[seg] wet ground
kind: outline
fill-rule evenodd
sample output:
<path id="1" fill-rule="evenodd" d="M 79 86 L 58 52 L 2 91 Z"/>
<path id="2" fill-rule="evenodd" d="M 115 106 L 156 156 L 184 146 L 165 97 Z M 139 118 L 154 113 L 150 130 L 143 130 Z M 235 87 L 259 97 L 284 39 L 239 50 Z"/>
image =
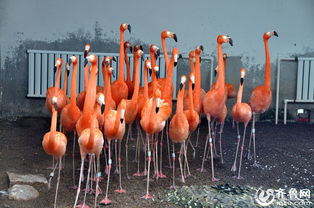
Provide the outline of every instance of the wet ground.
<path id="1" fill-rule="evenodd" d="M 194 160 L 190 151 L 189 157 L 191 172 L 193 176 L 186 179 L 185 185 L 203 185 L 228 184 L 235 185 L 278 189 L 282 188 L 287 190 L 291 188 L 302 189 L 314 189 L 314 126 L 309 124 L 291 123 L 285 126 L 281 124 L 277 126 L 272 123 L 264 122 L 257 123 L 256 128 L 257 152 L 260 168 L 251 167 L 253 162 L 244 158 L 242 173 L 243 180 L 233 179 L 233 174 L 230 170 L 233 162 L 237 139 L 236 130 L 232 128 L 231 123 L 226 123 L 223 136 L 223 154 L 225 163 L 221 164 L 218 158 L 215 162 L 216 177 L 221 181 L 214 183 L 210 181 L 210 161 L 205 161 L 206 172 L 201 173 L 195 170 L 201 166 L 205 137 L 207 133 L 207 127 L 203 121 L 200 136 L 200 143 L 196 153 L 196 157 Z M 51 170 L 46 168 L 51 165 L 52 158 L 45 154 L 41 145 L 42 137 L 49 130 L 50 119 L 25 118 L 14 121 L 0 121 L 0 190 L 7 190 L 8 182 L 6 171 L 21 173 L 42 174 L 48 177 Z M 119 194 L 112 191 L 118 187 L 118 175 L 112 174 L 109 197 L 114 202 L 108 207 L 177 207 L 173 203 L 162 200 L 164 191 L 168 189 L 172 183 L 171 179 L 172 169 L 164 168 L 164 172 L 169 178 L 152 181 L 150 191 L 156 197 L 152 200 L 144 200 L 139 198 L 145 194 L 146 184 L 141 177 L 132 177 L 129 181 L 125 176 L 125 166 L 122 167 L 123 174 L 122 179 L 123 187 L 127 190 L 127 194 Z M 58 207 L 73 207 L 76 192 L 69 188 L 72 184 L 72 134 L 69 134 L 65 168 L 62 173 L 58 202 Z M 0 207 L 28 208 L 33 207 L 52 207 L 54 196 L 56 178 L 55 177 L 50 191 L 43 185 L 33 185 L 40 192 L 40 196 L 35 200 L 23 202 L 12 201 L 5 196 L 0 196 Z M 135 141 L 131 141 L 130 150 L 130 157 L 133 161 L 135 150 Z M 130 174 L 136 171 L 135 162 L 130 162 Z M 94 195 L 88 195 L 87 202 L 91 206 L 93 202 Z M 164 165 L 168 165 L 167 152 L 165 148 L 164 155 Z M 177 185 L 183 185 L 179 179 L 179 169 L 177 169 Z M 76 153 L 77 169 L 80 159 L 78 149 Z M 100 183 L 101 188 L 105 191 L 105 180 Z M 192 141 L 195 145 L 196 134 L 192 134 Z M 99 201 L 103 198 L 104 194 L 100 194 Z M 121 159 L 124 166 L 124 153 Z M 80 201 L 84 198 L 81 193 Z M 248 141 L 248 137 L 246 137 L 246 147 Z M 175 146 L 179 150 L 179 145 Z"/>

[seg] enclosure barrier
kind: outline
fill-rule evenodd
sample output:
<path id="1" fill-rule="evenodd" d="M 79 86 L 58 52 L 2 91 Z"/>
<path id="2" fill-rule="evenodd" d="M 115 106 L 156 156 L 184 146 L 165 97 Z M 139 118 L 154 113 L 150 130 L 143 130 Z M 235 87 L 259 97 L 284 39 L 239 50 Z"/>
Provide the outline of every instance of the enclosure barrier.
<path id="1" fill-rule="evenodd" d="M 54 70 L 53 69 L 56 61 L 59 57 L 63 59 L 63 69 L 65 64 L 71 56 L 75 55 L 78 59 L 77 84 L 77 93 L 83 91 L 84 87 L 84 52 L 59 51 L 39 50 L 27 50 L 28 56 L 28 92 L 27 97 L 39 98 L 43 98 L 46 96 L 46 92 L 47 88 L 53 86 L 55 82 Z M 115 70 L 114 71 L 115 76 L 112 76 L 111 81 L 113 81 L 117 79 L 119 71 L 119 53 L 92 53 L 99 57 L 98 58 L 98 68 L 101 69 L 101 63 L 105 55 L 106 56 L 112 56 L 116 58 L 117 62 L 112 62 L 112 66 Z M 160 77 L 166 77 L 165 62 L 163 55 L 161 55 L 157 60 L 160 70 Z M 211 73 L 210 81 L 212 85 L 213 65 L 213 57 L 202 57 L 202 63 L 205 61 L 210 61 L 210 75 Z M 140 83 L 143 87 L 144 77 L 144 70 L 142 70 L 144 66 L 143 59 L 140 62 Z M 97 85 L 103 86 L 103 81 L 102 70 L 98 71 Z M 130 62 L 131 70 L 131 78 L 133 73 L 133 54 L 128 54 Z M 60 89 L 62 86 L 65 73 L 65 70 L 62 70 L 60 85 Z M 175 70 L 172 79 L 172 83 L 177 83 L 177 74 Z M 177 86 L 178 85 L 174 84 L 174 92 L 173 98 L 176 99 Z M 67 95 L 69 95 L 71 90 L 71 86 L 72 85 L 68 84 Z M 71 77 L 72 69 L 69 75 L 68 82 L 71 83 Z M 147 54 L 143 54 L 144 59 L 148 59 L 149 55 Z M 125 78 L 126 76 L 126 67 L 124 67 Z M 188 59 L 188 56 L 183 56 L 183 59 Z M 148 81 L 151 81 L 151 78 L 149 77 Z M 179 63 L 177 67 L 181 67 Z M 187 72 L 189 74 L 189 68 Z"/>
<path id="2" fill-rule="evenodd" d="M 288 103 L 314 103 L 314 57 L 304 57 L 286 58 L 278 57 L 277 64 L 277 76 L 276 99 L 276 112 L 275 123 L 278 124 L 279 103 L 280 79 L 281 61 L 296 61 L 298 62 L 297 73 L 297 79 L 296 94 L 295 99 L 284 99 L 284 124 L 286 124 L 287 116 L 287 107 Z"/>

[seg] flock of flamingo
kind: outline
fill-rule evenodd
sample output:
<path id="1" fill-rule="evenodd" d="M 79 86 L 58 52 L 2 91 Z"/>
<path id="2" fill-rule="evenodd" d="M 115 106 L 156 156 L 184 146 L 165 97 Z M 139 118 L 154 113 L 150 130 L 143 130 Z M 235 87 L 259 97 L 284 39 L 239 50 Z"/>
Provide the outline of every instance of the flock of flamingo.
<path id="1" fill-rule="evenodd" d="M 249 122 L 253 118 L 251 134 L 248 151 L 248 156 L 252 157 L 250 153 L 251 140 L 253 141 L 254 159 L 254 166 L 257 166 L 255 147 L 255 114 L 264 112 L 269 108 L 272 98 L 270 78 L 271 74 L 268 41 L 270 37 L 279 35 L 274 31 L 264 33 L 263 37 L 265 48 L 266 57 L 264 85 L 257 87 L 253 90 L 249 104 L 242 102 L 242 95 L 246 71 L 243 67 L 240 71 L 240 83 L 237 96 L 233 85 L 225 82 L 225 72 L 227 55 L 222 52 L 222 44 L 227 43 L 233 44 L 232 39 L 227 35 L 219 35 L 217 39 L 218 53 L 217 79 L 208 92 L 201 89 L 200 58 L 204 46 L 199 46 L 189 53 L 190 72 L 189 76 L 182 76 L 180 80 L 180 88 L 177 96 L 176 111 L 172 117 L 172 100 L 174 89 L 172 81 L 173 71 L 177 64 L 180 55 L 177 48 L 173 48 L 170 60 L 166 48 L 166 39 L 171 38 L 177 41 L 177 37 L 175 33 L 166 30 L 161 33 L 162 46 L 166 67 L 166 78 L 159 78 L 159 67 L 155 62 L 161 52 L 155 44 L 150 45 L 150 58 L 144 61 L 144 86 L 140 87 L 139 82 L 139 65 L 144 52 L 140 45 L 133 46 L 128 42 L 124 41 L 124 33 L 127 29 L 131 33 L 131 26 L 127 24 L 120 24 L 120 33 L 119 76 L 117 80 L 111 83 L 110 79 L 113 72 L 112 63 L 116 58 L 106 56 L 102 61 L 102 72 L 105 86 L 96 86 L 98 71 L 98 57 L 90 53 L 90 44 L 85 45 L 84 59 L 84 91 L 76 95 L 76 81 L 78 58 L 72 55 L 65 65 L 66 70 L 63 90 L 59 88 L 63 62 L 62 58 L 57 59 L 55 65 L 56 81 L 54 86 L 48 88 L 46 96 L 46 107 L 52 114 L 50 131 L 44 135 L 42 144 L 46 153 L 53 156 L 53 171 L 50 175 L 49 185 L 57 167 L 59 165 L 54 206 L 57 207 L 57 197 L 62 165 L 62 158 L 65 154 L 67 143 L 66 132 L 73 132 L 73 185 L 76 183 L 74 157 L 76 140 L 78 141 L 81 159 L 80 173 L 74 207 L 86 208 L 86 194 L 93 191 L 95 195 L 94 206 L 96 207 L 98 195 L 102 193 L 98 182 L 103 179 L 102 175 L 107 175 L 107 181 L 104 199 L 99 202 L 103 204 L 110 204 L 112 200 L 108 199 L 110 177 L 112 166 L 112 152 L 115 151 L 115 173 L 119 174 L 119 188 L 114 192 L 123 193 L 127 191 L 122 188 L 121 177 L 121 144 L 126 131 L 125 148 L 126 175 L 129 179 L 128 162 L 129 158 L 128 145 L 131 138 L 131 127 L 135 122 L 137 131 L 135 158 L 137 165 L 137 171 L 133 176 L 146 176 L 146 193 L 142 198 L 146 199 L 153 198 L 149 191 L 149 184 L 152 176 L 157 179 L 166 177 L 162 169 L 163 149 L 168 147 L 168 159 L 173 171 L 173 182 L 172 187 L 176 189 L 175 180 L 175 163 L 179 161 L 182 183 L 191 174 L 189 167 L 187 155 L 187 149 L 190 145 L 194 150 L 198 145 L 200 118 L 202 114 L 206 116 L 208 123 L 208 133 L 206 139 L 200 171 L 204 171 L 205 158 L 210 159 L 211 163 L 211 181 L 217 181 L 214 170 L 214 156 L 218 157 L 215 143 L 217 123 L 220 125 L 219 140 L 220 159 L 223 164 L 222 137 L 224 123 L 227 113 L 226 100 L 230 98 L 237 98 L 232 110 L 232 116 L 237 125 L 237 131 L 238 137 L 234 161 L 231 171 L 238 172 L 236 178 L 241 179 L 241 168 L 244 146 L 246 128 Z M 77 205 L 81 188 L 81 183 L 84 177 L 84 161 L 87 156 L 89 165 L 87 172 L 85 193 L 82 205 Z M 67 78 L 69 74 L 71 65 L 73 65 L 70 99 L 66 96 Z M 127 50 L 133 51 L 134 63 L 133 80 L 131 80 L 129 60 Z M 238 123 L 244 123 L 244 131 L 241 143 Z M 193 131 L 198 131 L 195 146 L 191 141 L 191 135 Z M 105 164 L 103 172 L 100 165 L 100 156 L 103 152 Z M 141 161 L 141 144 L 144 144 L 145 154 Z M 57 117 L 60 113 L 60 131 L 57 131 Z M 181 144 L 180 150 L 176 153 L 174 146 L 177 143 Z M 140 172 L 140 161 L 144 162 L 144 171 Z M 127 79 L 124 78 L 124 63 L 127 68 Z M 165 131 L 167 144 L 163 145 Z M 148 76 L 152 76 L 152 81 L 148 84 Z M 142 136 L 142 132 L 146 132 L 146 141 Z M 171 149 L 168 137 L 172 142 Z M 155 173 L 151 176 L 151 168 Z M 93 190 L 93 182 L 97 183 Z M 188 84 L 188 91 L 184 90 Z M 237 155 L 240 147 L 240 156 Z"/>

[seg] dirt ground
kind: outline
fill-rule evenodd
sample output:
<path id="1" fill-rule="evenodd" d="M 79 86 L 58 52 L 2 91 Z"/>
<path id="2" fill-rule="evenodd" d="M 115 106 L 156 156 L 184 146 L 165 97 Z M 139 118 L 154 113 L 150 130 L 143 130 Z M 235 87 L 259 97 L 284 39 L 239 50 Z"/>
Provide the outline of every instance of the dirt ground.
<path id="1" fill-rule="evenodd" d="M 244 158 L 242 173 L 243 180 L 234 179 L 230 171 L 235 153 L 236 131 L 230 123 L 226 123 L 223 136 L 223 149 L 225 164 L 221 165 L 218 159 L 215 164 L 216 177 L 221 179 L 216 184 L 248 185 L 253 187 L 274 188 L 305 188 L 314 190 L 314 126 L 309 124 L 291 123 L 286 126 L 282 124 L 277 126 L 272 123 L 264 122 L 259 122 L 256 126 L 258 162 L 262 166 L 258 168 L 251 167 L 253 162 Z M 50 119 L 34 118 L 24 118 L 12 122 L 0 120 L 0 190 L 8 190 L 8 180 L 6 171 L 29 174 L 42 174 L 48 177 L 51 170 L 46 168 L 51 165 L 52 158 L 44 153 L 41 143 L 43 135 L 49 130 Z M 125 176 L 125 167 L 123 165 L 122 185 L 127 190 L 127 194 L 119 194 L 112 191 L 118 187 L 118 175 L 112 174 L 109 198 L 114 202 L 108 207 L 175 207 L 175 205 L 165 202 L 160 202 L 157 196 L 162 195 L 164 189 L 170 189 L 172 169 L 164 168 L 164 172 L 169 178 L 151 181 L 150 192 L 155 195 L 155 200 L 144 200 L 139 198 L 145 194 L 146 183 L 142 177 L 132 177 L 129 181 Z M 72 134 L 69 134 L 65 168 L 62 173 L 58 202 L 58 207 L 73 207 L 76 192 L 69 188 L 72 183 L 72 162 L 71 158 L 72 150 Z M 55 177 L 50 191 L 43 185 L 34 185 L 41 195 L 35 200 L 23 202 L 12 201 L 5 196 L 0 196 L 0 207 L 28 208 L 41 207 L 52 207 L 54 198 L 56 177 Z M 201 173 L 195 170 L 201 166 L 205 134 L 207 134 L 207 127 L 206 122 L 202 122 L 199 146 L 196 153 L 196 159 L 193 159 L 190 151 L 189 158 L 191 171 L 193 176 L 188 178 L 185 185 L 202 184 L 210 185 L 215 184 L 209 180 L 211 175 L 209 171 Z M 130 157 L 132 161 L 135 153 L 135 141 L 131 141 L 130 150 Z M 130 173 L 134 173 L 136 169 L 135 163 L 130 162 Z M 87 202 L 92 207 L 94 196 L 88 195 Z M 164 165 L 169 164 L 165 148 L 164 155 Z M 79 167 L 80 156 L 77 150 L 76 155 L 77 167 Z M 205 168 L 210 171 L 210 163 L 206 160 Z M 101 188 L 105 191 L 105 179 L 100 184 Z M 195 145 L 196 134 L 192 134 L 192 141 Z M 80 194 L 80 203 L 83 198 L 83 193 Z M 179 169 L 175 171 L 179 179 Z M 181 181 L 177 180 L 177 185 L 182 185 Z M 102 193 L 99 197 L 99 201 L 104 197 Z M 121 160 L 124 165 L 124 153 Z M 247 136 L 246 141 L 246 147 L 248 142 Z"/>

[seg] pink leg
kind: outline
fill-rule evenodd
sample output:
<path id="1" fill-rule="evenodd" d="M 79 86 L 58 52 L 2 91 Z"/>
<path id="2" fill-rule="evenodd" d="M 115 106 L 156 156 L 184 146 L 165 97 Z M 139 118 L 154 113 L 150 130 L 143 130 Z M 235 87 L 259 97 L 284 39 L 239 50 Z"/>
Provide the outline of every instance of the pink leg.
<path id="1" fill-rule="evenodd" d="M 169 188 L 176 189 L 175 180 L 175 159 L 176 157 L 174 147 L 174 143 L 172 143 L 172 148 L 173 150 L 172 155 L 173 167 L 172 165 L 173 169 L 173 174 L 172 179 L 173 177 L 173 183 L 171 187 Z"/>
<path id="2" fill-rule="evenodd" d="M 205 142 L 204 152 L 203 155 L 202 164 L 201 168 L 196 169 L 201 172 L 205 172 L 206 170 L 204 168 L 204 163 L 206 155 L 206 153 L 208 142 L 208 135 Z"/>
<path id="3" fill-rule="evenodd" d="M 213 146 L 212 139 L 210 133 L 211 133 L 210 128 L 209 129 L 209 136 L 210 134 L 209 140 L 210 145 L 211 159 L 212 176 L 212 181 L 214 182 L 220 180 L 216 178 L 215 179 L 214 172 L 214 168 L 213 153 Z M 210 127 L 210 116 L 207 116 L 208 123 L 209 128 Z"/>
<path id="4" fill-rule="evenodd" d="M 119 165 L 119 189 L 115 190 L 115 192 L 120 193 L 126 193 L 126 190 L 122 188 L 121 181 L 121 171 L 122 173 L 121 168 L 121 141 L 123 140 L 119 140 L 119 155 L 118 159 Z"/>
<path id="5" fill-rule="evenodd" d="M 239 126 L 238 122 L 236 123 L 237 127 L 237 144 L 235 157 L 233 165 L 231 169 L 232 172 L 236 172 L 237 168 L 236 169 L 236 164 L 238 152 L 240 141 L 240 139 Z"/>
<path id="6" fill-rule="evenodd" d="M 162 158 L 163 148 L 163 131 L 161 136 L 160 143 L 160 166 L 159 177 L 162 178 L 167 178 L 167 176 L 163 173 L 162 168 L 162 164 L 163 156 Z"/>
<path id="7" fill-rule="evenodd" d="M 119 173 L 118 166 L 119 168 L 118 163 L 118 154 L 117 145 L 118 141 L 117 140 L 113 140 L 115 141 L 115 161 L 116 165 L 115 163 L 115 169 L 114 173 L 117 174 Z"/>
<path id="8" fill-rule="evenodd" d="M 169 137 L 168 131 L 169 129 L 169 122 L 167 119 L 166 124 L 166 125 L 164 129 L 166 132 L 167 147 L 168 149 L 168 156 L 169 164 L 169 168 L 172 168 L 171 164 L 170 153 Z"/>
<path id="9" fill-rule="evenodd" d="M 253 143 L 253 150 L 254 160 L 253 167 L 257 167 L 257 168 L 261 166 L 257 163 L 256 155 L 256 151 L 255 138 L 255 112 L 253 112 L 253 125 L 252 129 Z"/>
<path id="10" fill-rule="evenodd" d="M 58 174 L 57 183 L 55 197 L 54 204 L 54 208 L 57 208 L 57 201 L 58 191 L 60 180 L 60 173 L 62 164 L 61 166 L 62 163 L 61 162 L 62 158 L 61 160 L 62 157 L 60 157 L 59 160 L 59 167 Z"/>
<path id="11" fill-rule="evenodd" d="M 54 176 L 55 171 L 57 167 L 58 163 L 56 163 L 53 168 L 52 172 L 50 174 L 48 182 L 48 191 L 50 189 L 51 185 L 51 181 Z"/>
<path id="12" fill-rule="evenodd" d="M 75 206 L 78 208 L 87 208 L 89 207 L 85 204 L 86 200 L 86 196 L 89 189 L 90 176 L 90 172 L 93 158 L 90 154 L 89 156 L 89 163 L 88 172 L 87 176 L 86 187 L 84 195 L 83 204 L 81 205 Z"/>
<path id="13" fill-rule="evenodd" d="M 81 152 L 81 164 L 80 172 L 79 183 L 76 196 L 74 205 L 73 207 L 75 208 L 77 204 L 78 199 L 81 188 L 81 183 L 83 174 L 83 170 L 84 166 L 85 155 L 84 154 L 83 156 Z"/>
<path id="14" fill-rule="evenodd" d="M 185 183 L 185 178 L 183 174 L 182 161 L 182 155 L 184 154 L 182 154 L 184 150 L 183 151 L 183 146 L 186 144 L 182 143 L 181 144 L 180 150 L 179 159 L 178 157 L 180 167 L 181 175 L 181 182 L 184 183 Z"/>
<path id="15" fill-rule="evenodd" d="M 94 208 L 96 208 L 97 201 L 98 195 L 99 195 L 101 191 L 99 187 L 99 182 L 101 174 L 100 169 L 100 157 L 101 156 L 97 155 L 97 167 L 96 182 L 96 188 L 95 195 Z"/>
<path id="16" fill-rule="evenodd" d="M 240 158 L 239 169 L 237 179 L 242 179 L 244 178 L 240 176 L 242 162 L 242 158 L 244 146 L 245 137 L 246 129 L 247 126 L 245 124 L 244 129 L 243 138 L 241 148 Z"/>
<path id="17" fill-rule="evenodd" d="M 77 189 L 77 187 L 75 183 L 75 154 L 76 138 L 76 131 L 73 131 L 73 142 L 72 157 L 72 174 L 73 186 L 70 188 L 74 189 Z"/>
<path id="18" fill-rule="evenodd" d="M 140 146 L 140 134 L 139 136 L 140 132 L 139 132 L 140 130 L 138 124 L 137 122 L 137 137 L 136 150 L 137 150 L 135 155 L 136 159 L 135 160 L 137 163 L 137 172 L 132 175 L 137 177 L 139 176 L 142 176 L 142 173 L 140 173 L 140 151 L 141 153 Z"/>
<path id="19" fill-rule="evenodd" d="M 149 184 L 150 168 L 151 158 L 150 143 L 149 144 L 150 135 L 148 134 L 146 135 L 147 139 L 147 146 L 148 152 L 147 150 L 148 160 L 148 166 L 147 181 L 147 187 L 146 194 L 142 197 L 140 198 L 147 199 L 153 198 L 152 195 L 149 194 Z"/>
<path id="20" fill-rule="evenodd" d="M 197 128 L 197 138 L 196 142 L 195 147 L 198 147 L 199 136 L 200 128 L 200 123 Z"/>
<path id="21" fill-rule="evenodd" d="M 126 173 L 127 179 L 130 179 L 130 177 L 128 173 L 128 142 L 130 135 L 132 125 L 130 123 L 128 126 L 128 131 L 126 141 L 125 147 L 126 149 Z M 119 165 L 119 169 L 121 168 Z M 118 171 L 121 172 L 121 170 Z"/>
<path id="22" fill-rule="evenodd" d="M 106 205 L 111 204 L 112 201 L 108 198 L 109 183 L 110 181 L 110 175 L 112 162 L 111 157 L 110 145 L 111 141 L 108 141 L 108 167 L 109 165 L 108 169 L 109 169 L 108 173 L 107 182 L 106 189 L 106 193 L 105 198 L 99 203 L 102 204 Z"/>
<path id="23" fill-rule="evenodd" d="M 220 125 L 219 140 L 220 154 L 221 163 L 224 164 L 223 156 L 222 149 L 222 135 L 224 123 L 221 123 Z"/>
<path id="24" fill-rule="evenodd" d="M 189 144 L 185 145 L 185 140 L 184 142 L 184 151 L 185 165 L 187 168 L 188 175 L 186 177 L 192 176 L 191 175 L 188 162 L 187 155 L 187 148 L 186 148 L 188 145 Z M 193 147 L 192 144 L 191 146 Z"/>

